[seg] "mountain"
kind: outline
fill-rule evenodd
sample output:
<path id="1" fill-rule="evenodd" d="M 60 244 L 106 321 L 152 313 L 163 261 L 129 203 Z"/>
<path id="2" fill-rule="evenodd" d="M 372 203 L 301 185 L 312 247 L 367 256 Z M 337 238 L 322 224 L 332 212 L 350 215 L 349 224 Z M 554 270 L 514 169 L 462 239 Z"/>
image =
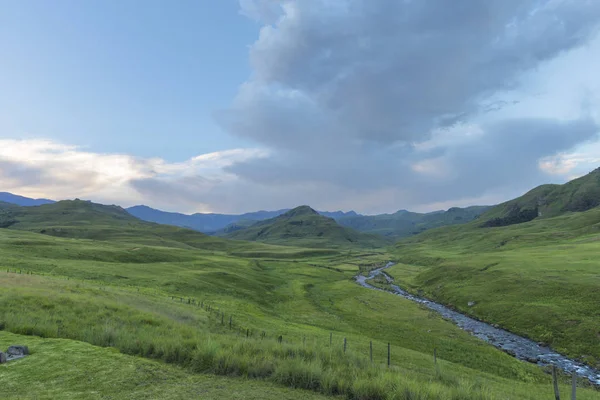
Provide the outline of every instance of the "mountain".
<path id="1" fill-rule="evenodd" d="M 387 244 L 386 240 L 378 236 L 362 233 L 340 225 L 332 218 L 327 217 L 307 206 L 299 206 L 277 217 L 255 223 L 248 227 L 242 227 L 229 233 L 225 237 L 233 239 L 264 242 L 275 244 L 287 244 L 308 247 L 344 247 L 348 246 L 367 247 L 381 247 Z"/>
<path id="2" fill-rule="evenodd" d="M 220 214 L 206 213 L 208 214 L 198 213 L 189 215 L 180 213 L 168 212 L 156 209 L 143 205 L 139 205 L 125 209 L 132 215 L 138 218 L 146 221 L 189 228 L 207 233 L 215 232 L 241 220 L 257 221 L 275 217 L 289 210 L 265 211 L 260 211 L 237 215 Z"/>
<path id="3" fill-rule="evenodd" d="M 273 211 L 259 211 L 236 215 L 232 214 L 197 213 L 189 215 L 180 213 L 168 212 L 156 209 L 143 205 L 138 205 L 125 209 L 131 214 L 136 217 L 146 221 L 183 227 L 197 230 L 205 233 L 221 235 L 241 227 L 246 227 L 257 221 L 260 221 L 276 217 L 290 210 L 284 209 Z M 337 211 L 335 212 L 318 212 L 322 215 L 336 219 L 348 216 L 358 216 L 354 211 L 347 212 Z"/>
<path id="4" fill-rule="evenodd" d="M 484 227 L 491 227 L 506 226 L 526 222 L 540 218 L 550 218 L 570 212 L 580 212 L 589 210 L 600 205 L 600 167 L 586 175 L 562 185 L 550 184 L 538 186 L 522 196 L 494 207 L 481 216 Z"/>
<path id="5" fill-rule="evenodd" d="M 442 226 L 460 224 L 466 223 L 474 220 L 491 207 L 486 206 L 471 206 L 473 207 L 461 208 L 455 207 L 445 211 L 436 211 L 428 213 L 417 213 L 404 210 L 400 210 L 393 214 L 385 214 L 369 216 L 358 215 L 341 217 L 337 220 L 339 224 L 362 232 L 376 234 L 396 238 L 401 238 L 417 234 L 426 230 Z"/>
<path id="6" fill-rule="evenodd" d="M 50 204 L 55 202 L 48 199 L 35 199 L 13 194 L 6 192 L 0 192 L 0 202 L 4 202 L 14 204 L 21 206 L 37 206 L 45 204 Z"/>
<path id="7" fill-rule="evenodd" d="M 77 199 L 75 200 L 65 200 L 45 205 L 29 207 L 10 205 L 6 203 L 0 203 L 0 228 L 29 231 L 59 237 L 108 241 L 128 242 L 168 247 L 191 248 L 200 248 L 214 250 L 240 250 L 240 245 L 220 238 L 215 238 L 193 230 L 143 221 L 131 215 L 124 209 L 115 205 L 104 205 Z"/>

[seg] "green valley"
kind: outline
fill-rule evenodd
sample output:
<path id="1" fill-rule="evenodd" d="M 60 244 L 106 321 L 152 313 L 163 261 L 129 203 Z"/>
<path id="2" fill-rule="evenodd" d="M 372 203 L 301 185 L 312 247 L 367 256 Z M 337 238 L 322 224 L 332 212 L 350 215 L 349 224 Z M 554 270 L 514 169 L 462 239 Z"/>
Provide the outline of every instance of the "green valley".
<path id="1" fill-rule="evenodd" d="M 172 398 L 184 397 L 198 385 L 207 385 L 207 396 L 224 394 L 214 389 L 223 375 L 232 379 L 232 392 L 249 380 L 259 380 L 248 387 L 249 396 L 264 390 L 264 398 L 286 396 L 283 388 L 307 389 L 316 393 L 364 399 L 544 399 L 552 392 L 549 377 L 538 367 L 517 360 L 475 338 L 415 303 L 381 292 L 366 290 L 353 283 L 353 275 L 386 263 L 390 256 L 385 249 L 366 249 L 359 246 L 324 249 L 301 248 L 213 238 L 194 231 L 142 222 L 124 217 L 120 209 L 75 200 L 30 208 L 4 208 L 3 219 L 12 221 L 9 228 L 0 229 L 0 319 L 2 344 L 17 342 L 31 346 L 32 356 L 0 366 L 0 383 L 34 373 L 41 382 L 54 376 L 35 367 L 44 354 L 59 354 L 87 343 L 98 347 L 84 347 L 79 363 L 89 364 L 84 355 L 89 352 L 115 360 L 118 355 L 99 348 L 108 348 L 128 356 L 145 358 L 159 363 L 140 367 L 132 379 L 147 380 L 146 393 L 158 393 L 173 384 Z M 62 390 L 73 398 L 85 392 L 75 378 L 52 382 L 52 390 Z M 581 399 L 596 398 L 595 390 L 581 389 Z M 387 344 L 391 343 L 391 368 L 386 368 Z M 88 390 L 102 390 L 106 384 L 99 380 Z M 435 347 L 438 355 L 437 367 L 433 365 L 432 354 Z M 298 392 L 294 398 L 311 398 L 312 394 Z M 373 364 L 369 360 L 369 345 L 373 346 Z M 147 363 L 130 358 L 122 363 Z"/>

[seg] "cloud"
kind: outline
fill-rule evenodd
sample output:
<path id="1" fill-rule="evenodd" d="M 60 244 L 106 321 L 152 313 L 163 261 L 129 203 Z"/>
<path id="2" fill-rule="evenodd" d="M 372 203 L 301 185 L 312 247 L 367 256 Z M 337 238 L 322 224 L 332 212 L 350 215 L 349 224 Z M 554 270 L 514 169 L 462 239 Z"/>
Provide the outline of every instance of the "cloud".
<path id="1" fill-rule="evenodd" d="M 281 15 L 275 24 L 266 24 L 250 50 L 253 77 L 241 87 L 231 108 L 218 114 L 218 119 L 231 132 L 269 146 L 290 149 L 338 146 L 343 141 L 374 142 L 386 145 L 399 141 L 412 142 L 426 140 L 434 128 L 444 127 L 477 114 L 481 109 L 483 101 L 497 92 L 515 87 L 521 74 L 562 53 L 586 43 L 596 30 L 600 14 L 600 3 L 585 1 L 494 0 L 449 2 L 445 0 L 395 1 L 348 0 L 344 1 L 307 0 L 281 2 Z M 254 2 L 258 8 L 263 2 Z"/>
<path id="2" fill-rule="evenodd" d="M 352 209 L 367 213 L 391 212 L 403 208 L 423 211 L 449 206 L 503 201 L 546 181 L 561 182 L 594 167 L 600 158 L 599 125 L 600 75 L 595 71 L 600 63 L 600 2 L 585 0 L 405 0 L 240 0 L 240 12 L 263 25 L 248 55 L 253 72 L 226 109 L 215 111 L 215 118 L 227 132 L 257 147 L 204 154 L 181 162 L 168 162 L 159 158 L 145 159 L 123 154 L 99 154 L 79 147 L 41 140 L 0 141 L 0 183 L 3 189 L 37 197 L 79 197 L 128 205 L 143 203 L 168 210 L 234 212 L 290 207 L 306 203 L 323 210 Z"/>
<path id="3" fill-rule="evenodd" d="M 564 80 L 566 75 L 582 72 L 591 88 L 599 86 L 586 67 L 598 64 L 600 3 L 581 0 L 520 0 L 464 1 L 426 0 L 422 1 L 308 0 L 279 2 L 279 14 L 274 13 L 273 2 L 243 2 L 243 8 L 258 10 L 268 4 L 270 10 L 253 16 L 264 24 L 249 53 L 253 74 L 241 87 L 230 108 L 217 112 L 217 119 L 229 133 L 254 141 L 271 150 L 271 156 L 234 163 L 225 169 L 245 181 L 271 187 L 314 184 L 332 191 L 326 196 L 339 198 L 353 192 L 357 203 L 372 211 L 388 207 L 402 208 L 462 201 L 466 199 L 489 198 L 494 191 L 508 195 L 552 179 L 564 180 L 565 176 L 552 176 L 540 161 L 595 139 L 599 129 L 589 99 L 595 97 Z M 371 194 L 385 192 L 390 199 L 379 199 Z M 561 97 L 566 91 L 571 105 L 566 107 Z M 359 198 L 370 198 L 373 203 L 366 205 Z"/>
<path id="4" fill-rule="evenodd" d="M 125 154 L 110 154 L 96 153 L 71 145 L 67 145 L 47 140 L 16 140 L 0 139 L 0 190 L 28 196 L 61 199 L 78 197 L 103 202 L 120 204 L 126 206 L 142 203 L 182 211 L 205 211 L 215 208 L 215 202 L 202 199 L 213 199 L 210 193 L 217 186 L 222 187 L 237 179 L 223 169 L 232 163 L 263 157 L 269 153 L 259 149 L 236 149 L 199 155 L 181 163 L 170 163 L 160 158 L 144 159 Z"/>

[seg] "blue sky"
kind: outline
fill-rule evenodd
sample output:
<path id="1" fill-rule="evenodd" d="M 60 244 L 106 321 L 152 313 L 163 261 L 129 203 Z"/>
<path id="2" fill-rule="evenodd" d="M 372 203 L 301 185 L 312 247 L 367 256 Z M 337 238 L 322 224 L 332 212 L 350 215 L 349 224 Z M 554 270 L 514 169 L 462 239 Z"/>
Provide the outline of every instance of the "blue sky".
<path id="1" fill-rule="evenodd" d="M 404 209 L 426 211 L 478 204 L 494 204 L 514 197 L 542 183 L 562 183 L 600 166 L 600 2 L 581 0 L 437 0 L 402 2 L 395 0 L 328 0 L 64 1 L 0 0 L 0 190 L 28 196 L 61 199 L 76 197 L 125 206 L 144 204 L 171 211 L 232 213 L 310 205 L 318 209 L 382 213 Z"/>
<path id="2" fill-rule="evenodd" d="M 235 143 L 213 120 L 212 111 L 226 107 L 234 96 L 238 87 L 251 73 L 246 50 L 255 39 L 260 26 L 240 14 L 238 4 L 235 0 L 213 1 L 209 0 L 168 2 L 162 1 L 0 1 L 0 46 L 2 50 L 0 68 L 0 137 L 45 137 L 89 147 L 95 151 L 127 153 L 145 157 L 161 157 L 173 161 L 186 159 L 198 154 L 230 148 Z"/>

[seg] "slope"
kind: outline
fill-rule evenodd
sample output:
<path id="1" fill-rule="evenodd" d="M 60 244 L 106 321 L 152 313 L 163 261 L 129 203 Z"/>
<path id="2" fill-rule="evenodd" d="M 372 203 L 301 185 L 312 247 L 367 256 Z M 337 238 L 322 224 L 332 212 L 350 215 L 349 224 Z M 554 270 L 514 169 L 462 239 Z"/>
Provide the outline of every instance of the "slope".
<path id="1" fill-rule="evenodd" d="M 442 226 L 467 223 L 477 218 L 490 207 L 484 206 L 471 206 L 473 207 L 461 208 L 455 207 L 445 211 L 439 211 L 428 213 L 417 213 L 404 210 L 401 210 L 393 214 L 386 214 L 367 216 L 360 215 L 352 216 L 347 216 L 337 219 L 338 223 L 342 225 L 362 232 L 382 235 L 394 238 L 401 238 L 417 234 L 426 230 Z"/>
<path id="2" fill-rule="evenodd" d="M 122 208 L 114 205 L 105 205 L 75 199 L 60 201 L 52 204 L 30 207 L 22 207 L 10 205 L 3 208 L 0 204 L 0 227 L 16 230 L 24 230 L 54 236 L 67 238 L 112 241 L 178 248 L 197 248 L 224 251 L 240 254 L 244 253 L 251 254 L 258 253 L 262 254 L 277 253 L 281 255 L 286 251 L 291 257 L 300 252 L 307 252 L 307 249 L 293 248 L 281 248 L 265 244 L 234 241 L 209 236 L 197 231 L 173 226 L 156 224 L 140 220 L 131 215 Z M 320 250 L 314 249 L 313 253 L 334 253 L 334 250 Z"/>
<path id="3" fill-rule="evenodd" d="M 537 206 L 542 215 L 530 221 L 501 226 L 475 221 L 465 225 L 446 227 L 428 231 L 398 243 L 394 251 L 397 260 L 402 263 L 392 269 L 392 274 L 408 289 L 422 292 L 428 296 L 486 321 L 497 324 L 511 331 L 550 345 L 557 350 L 575 358 L 579 357 L 593 366 L 600 366 L 600 344 L 597 339 L 600 328 L 600 315 L 596 307 L 600 302 L 600 258 L 596 257 L 600 250 L 600 208 L 596 207 L 582 212 L 575 211 L 584 203 L 586 209 L 595 203 L 591 194 L 595 192 L 598 174 L 597 170 L 586 176 L 566 184 L 541 186 L 523 196 L 492 209 L 480 218 L 501 218 L 507 207 L 518 207 L 521 211 Z"/>
<path id="4" fill-rule="evenodd" d="M 0 349 L 5 349 L 10 345 L 17 343 L 27 343 L 32 355 L 23 359 L 0 366 L 0 384 L 3 400 L 44 399 L 48 400 L 103 399 L 146 399 L 181 400 L 197 398 L 200 392 L 203 400 L 236 399 L 241 400 L 280 400 L 305 399 L 324 400 L 328 398 L 312 392 L 288 389 L 270 383 L 241 379 L 195 374 L 175 366 L 118 353 L 111 349 L 101 348 L 82 342 L 72 340 L 43 338 L 12 334 L 0 331 Z"/>
<path id="5" fill-rule="evenodd" d="M 426 399 L 545 399 L 552 393 L 549 378 L 537 367 L 514 359 L 413 303 L 382 292 L 365 290 L 350 279 L 360 270 L 386 261 L 386 255 L 372 252 L 355 252 L 351 259 L 344 256 L 300 256 L 288 261 L 271 254 L 262 258 L 247 259 L 218 252 L 191 248 L 173 249 L 128 243 L 64 238 L 17 230 L 0 229 L 0 302 L 1 344 L 8 332 L 26 335 L 17 339 L 36 351 L 31 357 L 7 367 L 11 377 L 25 376 L 35 389 L 47 379 L 47 389 L 87 390 L 85 384 L 100 391 L 107 390 L 116 398 L 126 398 L 132 388 L 123 381 L 123 394 L 115 393 L 109 384 L 121 382 L 121 375 L 112 378 L 102 366 L 119 358 L 128 368 L 113 367 L 133 380 L 151 379 L 138 389 L 152 398 L 166 392 L 152 382 L 153 375 L 166 384 L 173 382 L 173 396 L 187 391 L 165 373 L 145 374 L 143 365 L 150 365 L 115 353 L 154 359 L 183 367 L 182 373 L 206 373 L 259 380 L 264 386 L 249 382 L 248 394 L 273 384 L 363 399 L 421 398 Z M 42 367 L 49 354 L 47 346 L 56 346 L 54 354 L 79 349 L 82 353 L 66 354 L 53 361 L 56 365 L 64 358 L 78 361 L 72 364 L 98 372 L 97 381 L 78 383 L 75 378 L 60 380 L 63 371 Z M 126 260 L 118 255 L 152 253 L 161 254 L 161 261 Z M 75 339 L 111 349 L 104 350 L 76 345 Z M 581 399 L 594 399 L 594 391 L 581 390 Z M 386 366 L 388 342 L 391 349 L 391 368 Z M 20 375 L 15 371 L 28 363 L 35 363 Z M 437 347 L 437 368 L 433 364 L 431 353 Z M 373 364 L 369 359 L 369 346 L 373 342 Z M 48 343 L 50 338 L 61 338 L 60 343 Z M 211 389 L 205 396 L 219 395 Z M 82 375 L 66 365 L 77 377 Z M 22 388 L 19 394 L 31 394 Z M 341 349 L 347 340 L 346 353 Z M 108 260 L 107 251 L 115 256 Z"/>
<path id="6" fill-rule="evenodd" d="M 357 247 L 373 248 L 385 246 L 388 242 L 384 239 L 375 235 L 364 234 L 342 226 L 336 223 L 334 219 L 323 216 L 308 206 L 300 206 L 272 219 L 258 222 L 248 227 L 240 227 L 225 236 L 232 239 L 263 242 L 275 244 L 304 246 L 311 247 L 324 247 L 335 248 L 352 246 Z"/>
<path id="7" fill-rule="evenodd" d="M 54 200 L 44 199 L 35 199 L 13 194 L 6 192 L 0 192 L 0 202 L 4 202 L 14 204 L 21 206 L 35 206 L 54 203 Z"/>
<path id="8" fill-rule="evenodd" d="M 493 208 L 481 216 L 481 220 L 484 221 L 485 226 L 505 226 L 530 221 L 537 218 L 551 218 L 569 212 L 579 212 L 588 210 L 600 205 L 600 167 L 584 176 L 561 185 L 542 185 L 532 190 L 520 197 L 501 204 Z"/>

